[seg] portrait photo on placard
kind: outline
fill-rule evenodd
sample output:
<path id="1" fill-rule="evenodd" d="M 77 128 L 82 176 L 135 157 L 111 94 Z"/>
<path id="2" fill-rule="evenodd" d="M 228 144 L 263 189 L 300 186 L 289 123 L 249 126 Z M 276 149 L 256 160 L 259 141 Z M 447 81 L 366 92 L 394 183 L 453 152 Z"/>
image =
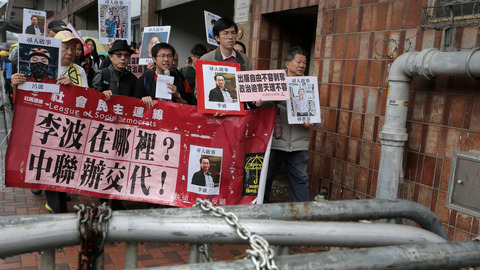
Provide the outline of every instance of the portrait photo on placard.
<path id="1" fill-rule="evenodd" d="M 25 90 L 49 92 L 58 92 L 59 88 L 55 81 L 58 77 L 58 71 L 60 64 L 60 54 L 61 40 L 59 39 L 26 35 L 19 35 L 18 56 L 18 72 L 22 74 L 26 77 L 26 82 L 19 85 L 20 89 Z"/>
<path id="2" fill-rule="evenodd" d="M 101 44 L 107 44 L 118 39 L 123 39 L 130 43 L 131 37 L 131 8 L 129 0 L 118 1 L 106 0 L 98 0 L 99 12 L 98 16 L 99 20 L 99 40 Z"/>
<path id="3" fill-rule="evenodd" d="M 223 149 L 217 148 L 203 147 L 194 145 L 190 145 L 188 172 L 188 178 L 187 191 L 200 194 L 211 195 L 218 195 L 220 192 L 221 178 Z"/>
<path id="4" fill-rule="evenodd" d="M 26 34 L 34 35 L 39 36 L 45 36 L 46 28 L 46 12 L 37 10 L 24 9 L 23 12 L 23 33 Z"/>
<path id="5" fill-rule="evenodd" d="M 152 27 L 145 27 L 143 33 L 140 51 L 140 60 L 139 65 L 145 65 L 153 61 L 151 51 L 156 44 L 164 42 L 167 43 L 169 42 L 170 26 L 156 26 Z"/>
<path id="6" fill-rule="evenodd" d="M 308 121 L 311 123 L 320 123 L 321 121 L 318 90 L 318 81 L 317 77 L 287 77 L 287 82 L 290 94 L 290 98 L 287 103 L 288 120 L 289 124 L 302 124 Z"/>

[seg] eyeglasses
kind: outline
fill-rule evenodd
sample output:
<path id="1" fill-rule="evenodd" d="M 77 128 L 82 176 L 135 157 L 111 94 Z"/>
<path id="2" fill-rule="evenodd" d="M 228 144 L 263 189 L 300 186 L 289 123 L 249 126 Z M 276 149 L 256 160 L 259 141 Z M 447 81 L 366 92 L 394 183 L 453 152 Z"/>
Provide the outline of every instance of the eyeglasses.
<path id="1" fill-rule="evenodd" d="M 237 32 L 235 31 L 230 31 L 232 32 L 226 31 L 224 31 L 220 33 L 221 35 L 226 36 L 232 36 L 232 37 L 237 35 Z"/>
<path id="2" fill-rule="evenodd" d="M 122 58 L 122 56 L 126 58 L 130 58 L 130 54 L 128 53 L 120 53 L 116 52 L 118 53 L 113 53 L 117 56 L 115 57 Z"/>
<path id="3" fill-rule="evenodd" d="M 167 54 L 161 54 L 159 55 L 155 56 L 162 59 L 166 58 L 171 59 L 173 59 L 173 55 L 171 54 L 165 55 Z"/>

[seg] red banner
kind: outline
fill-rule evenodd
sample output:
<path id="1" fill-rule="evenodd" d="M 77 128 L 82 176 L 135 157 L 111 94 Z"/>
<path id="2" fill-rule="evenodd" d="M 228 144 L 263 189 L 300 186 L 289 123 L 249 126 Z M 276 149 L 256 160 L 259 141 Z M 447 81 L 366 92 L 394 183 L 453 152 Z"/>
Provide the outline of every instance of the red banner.
<path id="1" fill-rule="evenodd" d="M 197 107 L 168 102 L 156 101 L 153 109 L 146 109 L 139 99 L 114 95 L 110 100 L 106 100 L 103 94 L 93 89 L 70 86 L 62 86 L 59 94 L 17 91 L 12 133 L 8 145 L 6 161 L 6 186 L 15 187 L 54 190 L 106 198 L 148 202 L 186 207 L 196 203 L 197 197 L 210 199 L 215 205 L 254 204 L 259 186 L 259 177 L 263 159 L 274 124 L 275 108 L 265 108 L 248 112 L 243 116 L 216 117 L 197 112 Z"/>

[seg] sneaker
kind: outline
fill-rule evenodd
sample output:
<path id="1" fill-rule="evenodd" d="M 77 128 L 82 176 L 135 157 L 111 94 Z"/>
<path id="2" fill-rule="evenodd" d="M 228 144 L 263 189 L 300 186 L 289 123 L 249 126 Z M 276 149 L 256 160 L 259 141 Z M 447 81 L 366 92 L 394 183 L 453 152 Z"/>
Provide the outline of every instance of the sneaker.
<path id="1" fill-rule="evenodd" d="M 52 213 L 54 213 L 53 209 L 47 204 L 49 203 L 46 203 L 45 206 L 46 209 Z"/>

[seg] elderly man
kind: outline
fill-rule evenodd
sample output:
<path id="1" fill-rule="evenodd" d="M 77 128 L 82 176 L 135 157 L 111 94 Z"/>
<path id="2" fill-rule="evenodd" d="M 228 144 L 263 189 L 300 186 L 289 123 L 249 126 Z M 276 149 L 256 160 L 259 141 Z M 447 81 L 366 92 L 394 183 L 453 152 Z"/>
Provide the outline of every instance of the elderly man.
<path id="1" fill-rule="evenodd" d="M 61 31 L 71 31 L 67 26 L 62 20 L 53 20 L 49 22 L 47 26 L 46 36 L 54 38 L 57 33 Z"/>
<path id="2" fill-rule="evenodd" d="M 277 115 L 277 121 L 281 123 L 281 130 L 275 134 L 272 143 L 265 190 L 265 197 L 264 202 L 270 202 L 270 193 L 274 177 L 282 164 L 285 163 L 289 177 L 290 183 L 292 190 L 292 199 L 294 202 L 305 201 L 310 201 L 308 185 L 308 176 L 307 171 L 309 155 L 308 153 L 309 139 L 309 128 L 314 126 L 308 121 L 301 125 L 292 125 L 288 124 L 287 110 L 285 102 L 280 102 L 276 105 L 279 111 Z M 292 48 L 288 51 L 286 60 L 287 76 L 304 76 L 305 69 L 307 60 L 305 51 L 298 46 Z"/>
<path id="3" fill-rule="evenodd" d="M 126 69 L 129 63 L 131 55 L 133 51 L 125 40 L 116 40 L 112 45 L 109 51 L 109 58 L 111 61 L 110 65 L 96 72 L 92 83 L 94 88 L 104 93 L 108 100 L 113 94 L 118 95 L 127 96 L 132 97 L 137 80 L 136 76 Z"/>

